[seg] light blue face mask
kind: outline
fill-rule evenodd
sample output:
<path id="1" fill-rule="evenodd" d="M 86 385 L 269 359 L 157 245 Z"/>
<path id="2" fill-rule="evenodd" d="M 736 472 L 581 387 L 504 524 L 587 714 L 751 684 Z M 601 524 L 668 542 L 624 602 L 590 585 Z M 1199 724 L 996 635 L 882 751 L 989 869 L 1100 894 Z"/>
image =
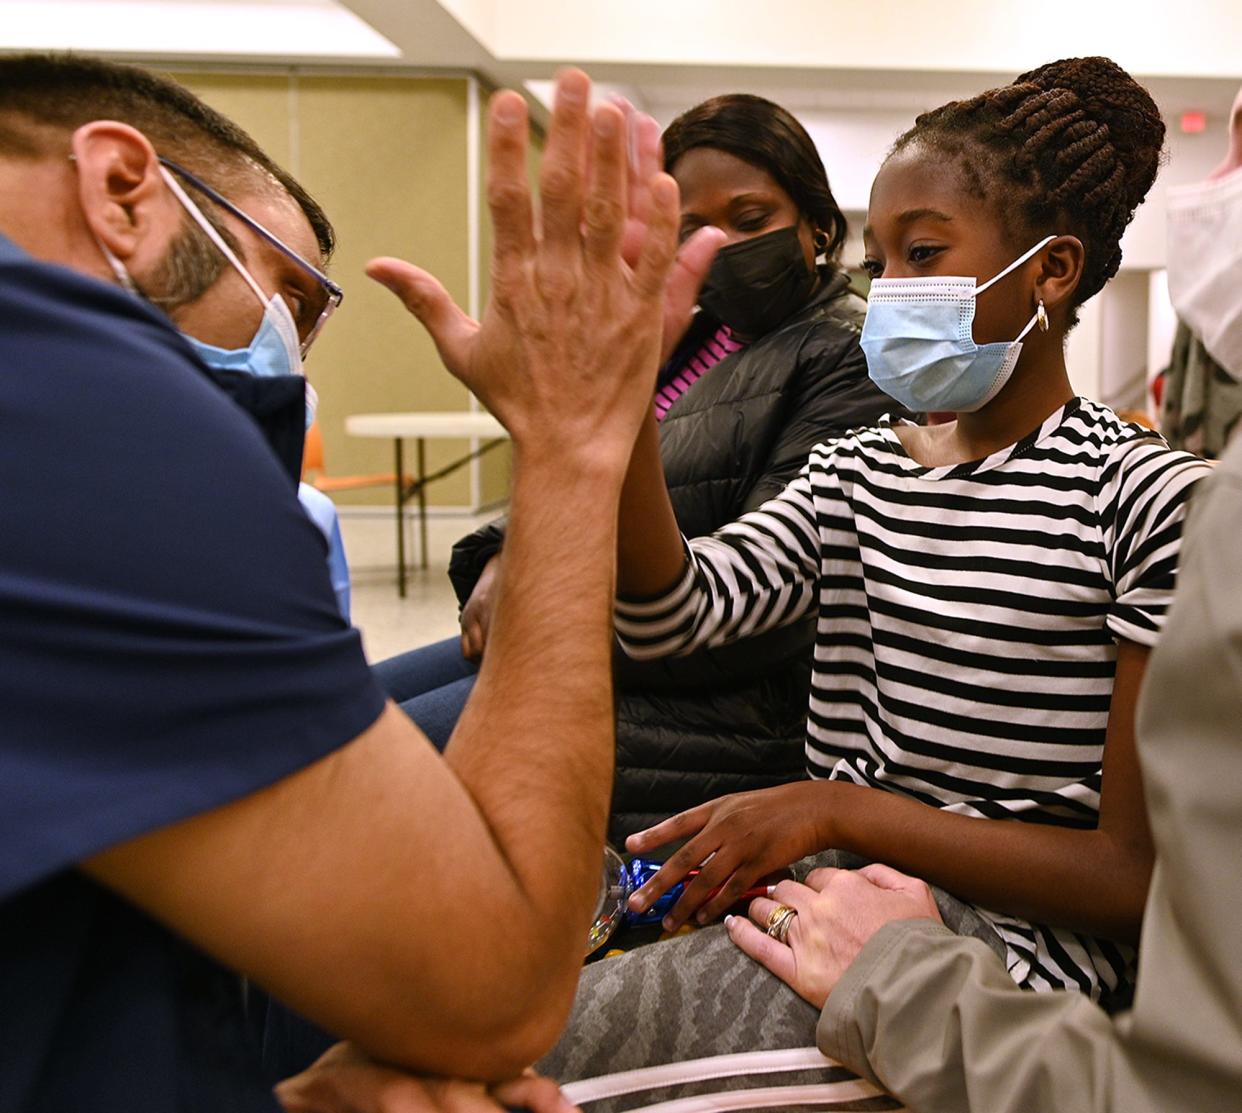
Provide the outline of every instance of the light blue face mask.
<path id="1" fill-rule="evenodd" d="M 216 370 L 245 372 L 261 378 L 302 373 L 298 355 L 298 370 L 290 370 L 290 350 L 279 320 L 281 308 L 287 318 L 289 312 L 282 298 L 277 295 L 265 307 L 264 316 L 258 330 L 248 346 L 240 349 L 224 349 L 206 343 L 183 332 L 184 337 L 207 366 Z M 306 409 L 305 424 L 308 430 L 315 419 L 318 397 L 310 382 L 305 382 Z M 280 308 L 273 310 L 273 303 Z"/>
<path id="2" fill-rule="evenodd" d="M 1031 258 L 1056 237 L 1049 235 L 987 282 L 977 286 L 975 278 L 944 276 L 873 280 L 868 296 L 868 307 L 861 338 L 871 380 L 911 412 L 974 412 L 992 400 L 1008 382 L 1021 354 L 1022 341 L 1038 321 L 1045 331 L 1048 323 L 1042 305 L 1014 341 L 977 344 L 972 336 L 977 296 Z"/>
<path id="3" fill-rule="evenodd" d="M 287 375 L 304 376 L 300 342 L 291 312 L 285 300 L 278 294 L 266 297 L 262 289 L 223 238 L 168 170 L 161 166 L 160 171 L 168 187 L 194 220 L 239 273 L 264 307 L 263 318 L 249 345 L 238 349 L 225 349 L 209 344 L 183 332 L 183 336 L 207 366 L 216 370 L 248 373 L 260 377 Z M 117 278 L 131 293 L 142 296 L 121 261 L 102 242 L 96 241 Z M 306 428 L 313 423 L 317 405 L 317 393 L 306 383 Z"/>

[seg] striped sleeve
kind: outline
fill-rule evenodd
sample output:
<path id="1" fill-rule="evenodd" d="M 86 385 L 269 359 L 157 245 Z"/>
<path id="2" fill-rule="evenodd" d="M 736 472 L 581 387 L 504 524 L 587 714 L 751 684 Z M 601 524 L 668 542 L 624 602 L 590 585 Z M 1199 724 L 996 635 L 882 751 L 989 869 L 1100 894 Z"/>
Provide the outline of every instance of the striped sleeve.
<path id="1" fill-rule="evenodd" d="M 1103 490 L 1102 520 L 1115 597 L 1106 621 L 1112 636 L 1150 647 L 1155 645 L 1173 598 L 1182 532 L 1191 494 L 1198 481 L 1210 473 L 1210 465 L 1187 453 L 1169 450 L 1162 442 L 1143 441 L 1123 443 L 1110 463 Z"/>
<path id="2" fill-rule="evenodd" d="M 686 573 L 671 590 L 653 601 L 617 601 L 616 628 L 623 651 L 632 658 L 645 659 L 690 653 L 704 646 L 717 646 L 794 622 L 809 612 L 815 601 L 821 551 L 816 510 L 823 514 L 825 503 L 839 497 L 839 485 L 825 465 L 822 447 L 803 471 L 778 496 L 707 537 L 688 542 Z"/>

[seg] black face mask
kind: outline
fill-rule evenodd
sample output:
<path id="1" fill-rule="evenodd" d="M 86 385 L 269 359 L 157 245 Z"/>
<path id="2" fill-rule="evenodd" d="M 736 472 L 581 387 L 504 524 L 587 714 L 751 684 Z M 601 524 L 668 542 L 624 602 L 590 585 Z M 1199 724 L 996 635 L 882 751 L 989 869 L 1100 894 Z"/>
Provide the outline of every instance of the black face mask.
<path id="1" fill-rule="evenodd" d="M 743 337 L 756 338 L 766 334 L 805 305 L 814 289 L 817 279 L 816 272 L 807 266 L 796 224 L 760 235 L 720 249 L 714 259 L 699 296 L 699 305 Z"/>

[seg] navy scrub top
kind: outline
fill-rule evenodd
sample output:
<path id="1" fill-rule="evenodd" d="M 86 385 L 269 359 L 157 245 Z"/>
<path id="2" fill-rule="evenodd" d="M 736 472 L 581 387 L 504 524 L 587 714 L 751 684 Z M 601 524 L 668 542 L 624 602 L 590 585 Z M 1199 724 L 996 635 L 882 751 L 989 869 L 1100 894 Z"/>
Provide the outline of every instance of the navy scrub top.
<path id="1" fill-rule="evenodd" d="M 339 614 L 325 563 L 324 543 L 254 422 L 215 386 L 168 320 L 120 289 L 33 259 L 0 236 L 0 1109 L 7 1113 L 122 1113 L 275 1110 L 244 1029 L 238 978 L 75 869 L 76 863 L 113 845 L 256 791 L 342 746 L 375 722 L 384 700 L 366 665 L 358 636 Z"/>

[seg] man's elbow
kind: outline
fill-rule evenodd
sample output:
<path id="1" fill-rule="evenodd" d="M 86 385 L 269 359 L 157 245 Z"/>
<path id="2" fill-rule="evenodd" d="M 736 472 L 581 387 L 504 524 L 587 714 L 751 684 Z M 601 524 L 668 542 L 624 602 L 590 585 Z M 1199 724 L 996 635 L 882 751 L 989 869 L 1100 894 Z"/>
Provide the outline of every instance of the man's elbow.
<path id="1" fill-rule="evenodd" d="M 450 1075 L 478 1078 L 489 1081 L 500 1081 L 515 1077 L 543 1057 L 551 1050 L 564 1027 L 569 1013 L 572 996 L 562 1004 L 538 1005 L 528 1010 L 525 1015 L 506 1024 L 492 1026 L 479 1033 L 475 1039 L 451 1054 L 452 1063 L 445 1068 Z"/>
<path id="2" fill-rule="evenodd" d="M 372 1032 L 357 1039 L 373 1056 L 417 1071 L 495 1082 L 515 1077 L 552 1049 L 570 1013 L 581 967 L 580 952 L 547 961 L 530 961 L 511 950 L 508 958 L 472 964 L 473 970 L 438 1004 L 425 1000 L 396 1002 Z"/>
<path id="3" fill-rule="evenodd" d="M 572 1007 L 581 971 L 582 951 L 574 949 L 551 955 L 542 963 L 528 963 L 520 959 L 510 961 L 508 970 L 501 970 L 500 976 L 513 982 L 502 1007 L 493 1009 L 481 1020 L 471 1040 L 461 1042 L 469 1076 L 496 1080 L 513 1077 L 548 1053 L 554 1045 L 565 1025 Z M 514 977 L 512 967 L 520 963 L 523 967 L 522 975 Z"/>

